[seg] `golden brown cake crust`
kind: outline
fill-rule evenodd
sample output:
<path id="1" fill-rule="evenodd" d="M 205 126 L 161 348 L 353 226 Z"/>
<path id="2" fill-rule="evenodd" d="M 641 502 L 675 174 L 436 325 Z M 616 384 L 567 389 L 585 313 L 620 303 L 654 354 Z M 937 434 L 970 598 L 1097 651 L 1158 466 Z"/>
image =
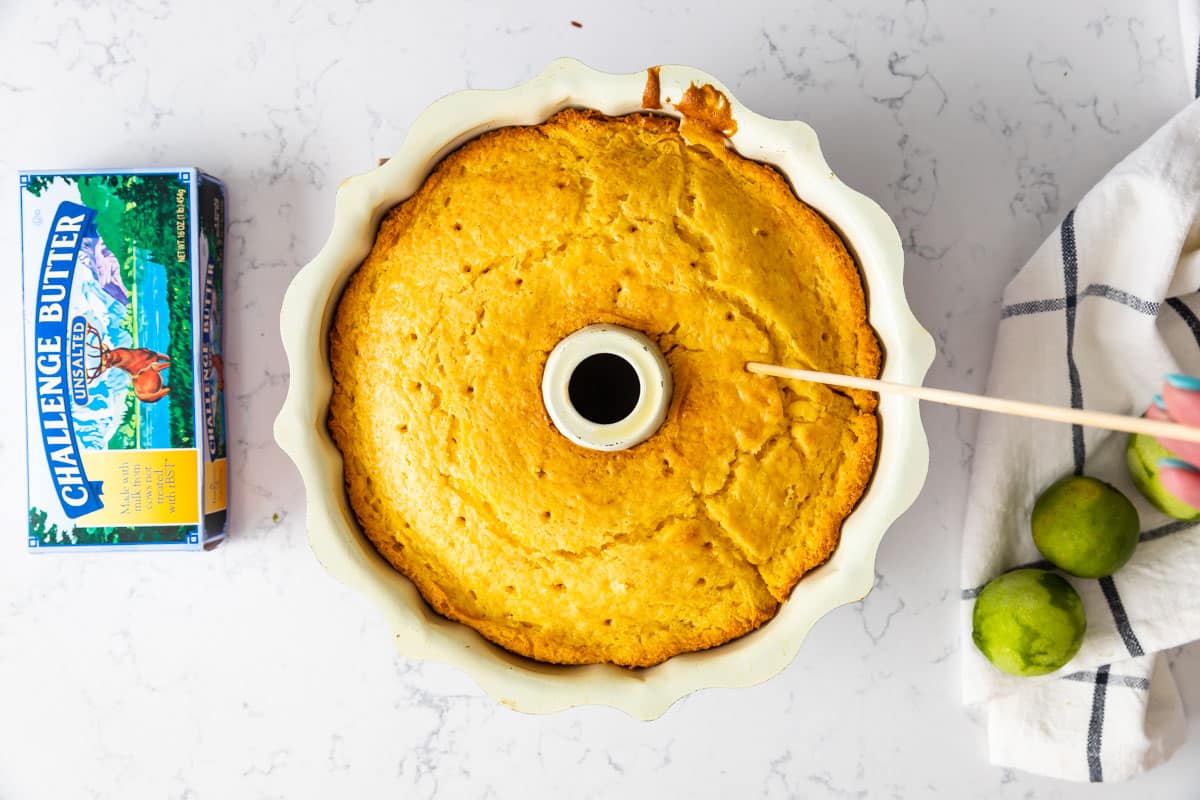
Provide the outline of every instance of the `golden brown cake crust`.
<path id="1" fill-rule="evenodd" d="M 330 339 L 334 385 L 329 426 L 344 457 L 348 497 L 364 531 L 385 558 L 412 580 L 433 608 L 511 651 L 547 662 L 651 666 L 679 653 L 712 647 L 753 630 L 772 617 L 803 574 L 828 559 L 873 470 L 877 444 L 876 396 L 749 375 L 743 362 L 764 360 L 875 377 L 881 358 L 855 263 L 829 224 L 798 200 L 779 173 L 710 141 L 685 142 L 674 119 L 642 114 L 611 118 L 587 111 L 564 111 L 539 126 L 503 128 L 471 141 L 440 163 L 416 194 L 386 215 L 369 257 L 353 275 L 338 306 Z M 656 435 L 630 450 L 608 453 L 581 449 L 555 431 L 541 403 L 540 382 L 545 359 L 559 339 L 597 321 L 626 325 L 656 338 L 671 367 L 675 386 L 669 417 Z"/>

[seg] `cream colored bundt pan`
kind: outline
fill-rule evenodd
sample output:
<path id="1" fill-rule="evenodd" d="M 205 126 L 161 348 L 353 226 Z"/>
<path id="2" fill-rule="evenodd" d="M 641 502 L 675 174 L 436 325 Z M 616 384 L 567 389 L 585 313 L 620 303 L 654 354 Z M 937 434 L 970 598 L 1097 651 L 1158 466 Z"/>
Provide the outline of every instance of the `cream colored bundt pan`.
<path id="1" fill-rule="evenodd" d="M 875 555 L 884 532 L 917 497 L 927 474 L 928 448 L 916 400 L 885 395 L 878 406 L 882 421 L 876 473 L 859 505 L 845 523 L 840 544 L 829 562 L 804 577 L 773 620 L 749 635 L 707 651 L 681 655 L 648 669 L 630 670 L 609 665 L 557 666 L 530 661 L 497 648 L 466 626 L 446 620 L 430 610 L 411 583 L 379 556 L 357 526 L 343 490 L 343 465 L 325 424 L 332 385 L 328 357 L 328 334 L 336 303 L 348 277 L 367 255 L 384 212 L 412 195 L 438 160 L 468 140 L 497 127 L 538 124 L 565 107 L 587 107 L 615 116 L 642 110 L 647 72 L 613 76 L 566 58 L 554 62 L 528 83 L 505 91 L 464 91 L 439 99 L 415 120 L 404 143 L 388 162 L 339 186 L 333 227 L 325 246 L 293 281 L 282 304 L 281 331 L 291 371 L 288 395 L 274 427 L 277 440 L 298 467 L 307 491 L 307 531 L 312 550 L 331 575 L 369 595 L 386 614 L 400 651 L 406 656 L 440 661 L 460 668 L 499 701 L 524 712 L 550 712 L 585 704 L 609 705 L 641 719 L 654 719 L 681 697 L 704 687 L 748 687 L 773 677 L 791 662 L 815 621 L 836 607 L 863 598 L 873 586 Z M 869 318 L 885 349 L 884 380 L 920 384 L 934 356 L 933 340 L 914 318 L 903 293 L 903 246 L 893 223 L 878 205 L 837 180 L 823 158 L 815 132 L 803 122 L 771 120 L 748 110 L 715 78 L 687 66 L 662 66 L 659 75 L 664 114 L 679 116 L 667 99 L 680 99 L 691 84 L 711 84 L 729 99 L 737 129 L 730 142 L 743 156 L 774 165 L 787 176 L 800 198 L 824 215 L 843 236 L 862 268 L 868 290 Z"/>

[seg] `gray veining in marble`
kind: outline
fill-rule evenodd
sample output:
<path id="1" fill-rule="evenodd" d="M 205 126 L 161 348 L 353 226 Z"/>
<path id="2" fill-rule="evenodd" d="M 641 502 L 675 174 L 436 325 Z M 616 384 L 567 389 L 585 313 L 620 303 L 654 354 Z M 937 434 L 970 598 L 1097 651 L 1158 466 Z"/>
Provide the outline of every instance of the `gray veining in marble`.
<path id="1" fill-rule="evenodd" d="M 370 605 L 326 576 L 303 541 L 300 481 L 269 435 L 288 378 L 275 323 L 282 293 L 294 272 L 324 241 L 336 184 L 395 148 L 415 114 L 440 95 L 464 87 L 505 87 L 528 78 L 554 57 L 570 54 L 604 70 L 631 71 L 654 63 L 689 62 L 722 77 L 748 106 L 773 117 L 805 119 L 819 131 L 828 160 L 843 180 L 877 199 L 896 220 L 908 255 L 906 284 L 914 310 L 938 341 L 930 384 L 974 391 L 984 386 L 1002 286 L 1089 186 L 1187 101 L 1173 0 L 1056 3 L 1032 0 L 863 0 L 710 4 L 504 2 L 392 3 L 366 0 L 176 3 L 161 0 L 0 3 L 0 250 L 8 254 L 0 340 L 18 342 L 15 169 L 195 163 L 226 179 L 231 193 L 227 384 L 231 406 L 233 540 L 210 554 L 27 556 L 23 550 L 21 401 L 11 388 L 0 403 L 0 663 L 0 798 L 650 797 L 1120 797 L 1132 789 L 1151 797 L 1186 797 L 1200 777 L 1200 649 L 1172 654 L 1190 716 L 1191 740 L 1170 764 L 1127 787 L 1076 787 L 992 767 L 986 762 L 984 721 L 958 704 L 957 600 L 959 529 L 976 417 L 954 409 L 925 409 L 934 460 L 927 489 L 882 544 L 875 592 L 821 620 L 791 667 L 759 688 L 701 691 L 649 725 L 600 707 L 543 717 L 520 715 L 494 703 L 454 669 L 397 657 L 381 617 Z M 19 349 L 0 347 L 0 375 L 19 375 Z"/>

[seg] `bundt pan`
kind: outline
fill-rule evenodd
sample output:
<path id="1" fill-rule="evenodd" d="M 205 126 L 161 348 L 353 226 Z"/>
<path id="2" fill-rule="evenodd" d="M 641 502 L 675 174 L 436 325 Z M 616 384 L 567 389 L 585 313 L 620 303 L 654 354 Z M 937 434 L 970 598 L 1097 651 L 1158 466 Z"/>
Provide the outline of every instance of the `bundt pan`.
<path id="1" fill-rule="evenodd" d="M 820 617 L 837 607 L 864 598 L 874 584 L 876 551 L 886 529 L 915 501 L 927 474 L 928 448 L 916 400 L 883 395 L 878 406 L 882 422 L 876 471 L 866 493 L 844 525 L 840 544 L 828 563 L 804 576 L 775 618 L 753 633 L 710 650 L 681 655 L 648 669 L 632 670 L 609 665 L 556 666 L 523 659 L 488 642 L 470 628 L 434 614 L 411 583 L 381 558 L 360 530 L 343 491 L 343 463 L 325 425 L 332 386 L 328 355 L 328 333 L 336 304 L 347 279 L 368 253 L 384 213 L 413 194 L 440 159 L 463 143 L 493 128 L 540 123 L 564 107 L 587 107 L 612 116 L 647 110 L 680 117 L 669 98 L 681 99 L 688 87 L 709 85 L 728 98 L 736 128 L 729 142 L 745 157 L 774 165 L 789 179 L 800 198 L 821 213 L 839 231 L 859 263 L 868 289 L 869 319 L 884 349 L 883 379 L 904 383 L 921 384 L 934 355 L 932 339 L 912 315 L 904 294 L 902 243 L 891 220 L 877 204 L 837 180 L 824 160 L 814 131 L 803 122 L 770 120 L 747 109 L 716 79 L 692 67 L 672 66 L 626 75 L 605 74 L 568 58 L 553 62 L 529 83 L 504 91 L 462 91 L 436 101 L 416 119 L 400 149 L 383 165 L 343 183 L 338 190 L 332 232 L 318 255 L 298 273 L 286 294 L 281 311 L 281 332 L 291 372 L 288 394 L 275 424 L 276 440 L 296 464 L 307 490 L 307 537 L 318 559 L 334 577 L 370 596 L 386 614 L 400 652 L 409 657 L 437 660 L 463 669 L 491 696 L 524 712 L 550 712 L 585 704 L 609 705 L 643 720 L 655 718 L 681 697 L 704 687 L 748 687 L 773 677 L 794 659 L 808 631 Z"/>

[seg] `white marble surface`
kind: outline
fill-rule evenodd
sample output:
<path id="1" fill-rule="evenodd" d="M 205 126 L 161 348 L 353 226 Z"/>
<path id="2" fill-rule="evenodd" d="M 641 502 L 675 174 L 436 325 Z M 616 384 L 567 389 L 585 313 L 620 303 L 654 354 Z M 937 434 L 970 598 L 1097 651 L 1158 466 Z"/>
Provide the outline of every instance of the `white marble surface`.
<path id="1" fill-rule="evenodd" d="M 699 692 L 650 725 L 600 707 L 535 718 L 500 707 L 454 670 L 396 657 L 379 613 L 323 574 L 304 543 L 300 482 L 269 433 L 288 380 L 275 325 L 280 298 L 291 276 L 323 241 L 335 185 L 393 149 L 416 113 L 439 95 L 463 87 L 504 87 L 530 77 L 551 58 L 568 53 L 602 69 L 629 71 L 660 62 L 692 63 L 722 77 L 746 104 L 772 116 L 802 118 L 816 126 L 835 171 L 886 206 L 907 242 L 910 302 L 940 344 L 930 383 L 973 391 L 983 387 L 1003 284 L 1089 185 L 1187 101 L 1173 0 L 1088 2 L 945 0 L 700 4 L 667 12 L 654 3 L 389 3 L 379 0 L 172 3 L 161 0 L 0 3 L 0 250 L 8 255 L 0 305 L 0 372 L 10 380 L 0 399 L 0 676 L 0 798 L 614 797 L 627 796 L 1118 797 L 1132 790 L 1154 797 L 1193 797 L 1200 778 L 1200 648 L 1174 656 L 1190 715 L 1190 741 L 1170 764 L 1128 786 L 1081 787 L 1005 771 L 987 764 L 983 724 L 959 707 L 956 627 L 959 533 L 974 416 L 927 408 L 933 463 L 926 492 L 883 542 L 874 594 L 823 619 L 790 669 L 760 688 Z M 227 379 L 231 402 L 233 538 L 212 554 L 27 555 L 24 551 L 15 169 L 148 164 L 195 163 L 225 178 L 232 193 Z"/>

